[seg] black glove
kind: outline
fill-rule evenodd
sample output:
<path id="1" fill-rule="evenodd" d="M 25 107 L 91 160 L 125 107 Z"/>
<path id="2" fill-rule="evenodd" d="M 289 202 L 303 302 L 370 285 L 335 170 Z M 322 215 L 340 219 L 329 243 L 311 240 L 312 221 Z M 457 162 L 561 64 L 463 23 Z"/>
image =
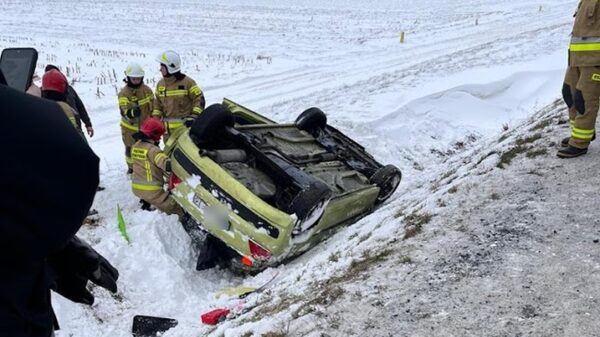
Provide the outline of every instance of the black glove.
<path id="1" fill-rule="evenodd" d="M 191 115 L 184 118 L 184 125 L 189 128 L 190 127 L 191 127 L 197 117 L 197 115 Z"/>
<path id="2" fill-rule="evenodd" d="M 126 116 L 127 117 L 132 119 L 135 118 L 139 117 L 141 114 L 141 110 L 139 106 L 137 106 L 127 110 L 125 114 Z"/>
<path id="3" fill-rule="evenodd" d="M 168 172 L 172 172 L 171 160 L 169 159 L 168 158 L 165 164 L 165 171 Z"/>
<path id="4" fill-rule="evenodd" d="M 74 236 L 63 249 L 47 259 L 51 268 L 55 271 L 57 276 L 54 290 L 65 297 L 75 302 L 92 305 L 94 301 L 94 297 L 86 288 L 88 280 L 114 293 L 117 289 L 116 282 L 119 276 L 117 269 L 112 266 L 109 262 L 85 242 Z"/>

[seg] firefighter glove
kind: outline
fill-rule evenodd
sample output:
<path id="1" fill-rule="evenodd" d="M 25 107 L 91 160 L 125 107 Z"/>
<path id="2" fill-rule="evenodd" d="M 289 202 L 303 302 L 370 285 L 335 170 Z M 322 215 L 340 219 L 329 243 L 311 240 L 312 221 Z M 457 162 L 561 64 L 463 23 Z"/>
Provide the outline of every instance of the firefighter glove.
<path id="1" fill-rule="evenodd" d="M 184 125 L 189 128 L 190 127 L 191 127 L 197 117 L 197 115 L 191 115 L 184 118 Z"/>
<path id="2" fill-rule="evenodd" d="M 141 114 L 141 110 L 139 106 L 138 106 L 131 108 L 126 111 L 126 117 L 131 118 L 131 119 L 139 117 Z"/>
<path id="3" fill-rule="evenodd" d="M 91 305 L 94 301 L 94 297 L 86 288 L 88 280 L 114 293 L 118 290 L 116 282 L 119 276 L 117 269 L 112 266 L 107 260 L 86 243 L 77 237 L 73 237 L 63 249 L 47 259 L 50 266 L 57 275 L 54 290 L 65 297 L 75 302 Z"/>

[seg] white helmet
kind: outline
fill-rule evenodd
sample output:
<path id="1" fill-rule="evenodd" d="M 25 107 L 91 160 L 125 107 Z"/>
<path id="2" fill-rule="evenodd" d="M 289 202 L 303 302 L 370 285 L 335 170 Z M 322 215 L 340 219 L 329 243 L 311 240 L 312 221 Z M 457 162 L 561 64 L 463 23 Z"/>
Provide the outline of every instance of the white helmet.
<path id="1" fill-rule="evenodd" d="M 143 69 L 139 64 L 135 63 L 129 63 L 125 71 L 125 74 L 127 77 L 138 78 L 144 77 L 145 73 Z"/>
<path id="2" fill-rule="evenodd" d="M 172 74 L 180 71 L 181 65 L 181 59 L 178 53 L 171 50 L 167 50 L 159 55 L 155 60 L 164 65 L 165 65 L 169 74 Z"/>

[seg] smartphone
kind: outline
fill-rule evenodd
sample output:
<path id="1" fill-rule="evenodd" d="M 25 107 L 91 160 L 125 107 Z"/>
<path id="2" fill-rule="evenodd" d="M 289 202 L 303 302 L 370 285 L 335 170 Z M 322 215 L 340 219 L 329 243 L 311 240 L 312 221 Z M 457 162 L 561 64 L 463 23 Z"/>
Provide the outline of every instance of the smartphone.
<path id="1" fill-rule="evenodd" d="M 28 89 L 32 82 L 32 78 L 37 62 L 38 54 L 36 49 L 32 48 L 7 48 L 2 51 L 0 58 L 0 69 L 2 72 L 6 81 L 7 85 L 13 88 L 24 92 Z"/>

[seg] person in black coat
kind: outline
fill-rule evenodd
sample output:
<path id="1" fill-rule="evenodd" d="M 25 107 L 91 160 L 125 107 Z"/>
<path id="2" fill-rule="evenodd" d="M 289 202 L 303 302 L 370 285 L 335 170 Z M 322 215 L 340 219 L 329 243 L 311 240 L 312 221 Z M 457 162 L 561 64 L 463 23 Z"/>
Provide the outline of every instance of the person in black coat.
<path id="1" fill-rule="evenodd" d="M 51 337 L 57 325 L 51 305 L 50 288 L 73 301 L 89 304 L 93 303 L 93 296 L 85 289 L 88 280 L 115 292 L 118 273 L 113 266 L 89 246 L 75 236 L 93 201 L 99 177 L 99 159 L 82 139 L 56 103 L 8 88 L 0 70 L 0 112 L 4 125 L 11 125 L 0 132 L 0 141 L 4 144 L 0 169 L 0 255 L 0 337 Z"/>
<path id="2" fill-rule="evenodd" d="M 81 128 L 81 122 L 83 122 L 86 128 L 87 133 L 90 138 L 94 136 L 94 130 L 90 118 L 86 109 L 82 101 L 79 96 L 75 90 L 71 85 L 67 84 L 67 92 L 66 103 L 74 109 L 75 109 L 79 116 L 78 127 Z M 53 69 L 61 71 L 56 65 L 48 64 L 45 68 L 45 73 Z"/>

